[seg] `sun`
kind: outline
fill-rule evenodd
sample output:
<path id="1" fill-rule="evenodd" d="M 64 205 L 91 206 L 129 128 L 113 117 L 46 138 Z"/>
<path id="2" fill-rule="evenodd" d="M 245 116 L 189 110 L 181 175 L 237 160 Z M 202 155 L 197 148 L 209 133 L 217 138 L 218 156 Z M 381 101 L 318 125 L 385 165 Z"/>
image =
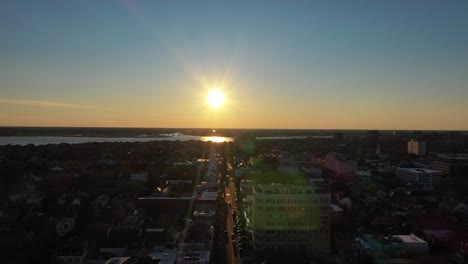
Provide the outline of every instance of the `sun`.
<path id="1" fill-rule="evenodd" d="M 224 96 L 223 92 L 219 90 L 213 90 L 209 92 L 208 97 L 208 103 L 213 107 L 217 108 L 223 105 L 225 99 Z"/>

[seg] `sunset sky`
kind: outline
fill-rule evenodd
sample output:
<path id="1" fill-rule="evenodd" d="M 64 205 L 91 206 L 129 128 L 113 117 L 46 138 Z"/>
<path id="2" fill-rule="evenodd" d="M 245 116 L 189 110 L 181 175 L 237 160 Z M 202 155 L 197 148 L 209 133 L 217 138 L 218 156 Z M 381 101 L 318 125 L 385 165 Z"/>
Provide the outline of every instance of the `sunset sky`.
<path id="1" fill-rule="evenodd" d="M 0 3 L 0 126 L 60 126 L 258 128 L 361 129 L 417 129 L 468 130 L 468 1 L 407 1 L 148 1 L 35 1 L 11 0 Z M 223 90 L 226 102 L 217 109 L 207 103 L 208 92 L 214 89 Z"/>

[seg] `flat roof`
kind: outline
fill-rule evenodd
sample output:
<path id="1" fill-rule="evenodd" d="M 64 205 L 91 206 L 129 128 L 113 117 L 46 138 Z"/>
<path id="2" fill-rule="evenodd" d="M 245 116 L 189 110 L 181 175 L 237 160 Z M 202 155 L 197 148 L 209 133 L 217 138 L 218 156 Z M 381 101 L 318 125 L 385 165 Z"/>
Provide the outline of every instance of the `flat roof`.
<path id="1" fill-rule="evenodd" d="M 331 204 L 330 206 L 331 206 L 333 212 L 343 212 L 344 210 L 342 208 L 335 204 Z"/>
<path id="2" fill-rule="evenodd" d="M 132 257 L 114 257 L 112 258 L 111 258 L 104 263 L 105 264 L 120 264 L 124 263 Z"/>
<path id="3" fill-rule="evenodd" d="M 202 193 L 201 198 L 207 199 L 211 199 L 215 198 L 213 199 L 217 198 L 217 194 L 218 194 L 215 190 L 214 192 L 210 191 L 205 191 L 203 192 Z"/>
<path id="4" fill-rule="evenodd" d="M 395 237 L 398 237 L 402 242 L 407 243 L 427 243 L 426 241 L 420 238 L 413 234 L 409 234 L 411 235 L 395 235 Z"/>
<path id="5" fill-rule="evenodd" d="M 430 169 L 422 168 L 398 168 L 398 170 L 401 170 L 414 173 L 442 173 L 439 171 Z"/>
<path id="6" fill-rule="evenodd" d="M 438 158 L 451 159 L 457 159 L 464 160 L 464 159 L 468 160 L 468 154 L 458 153 L 440 153 L 436 155 Z"/>

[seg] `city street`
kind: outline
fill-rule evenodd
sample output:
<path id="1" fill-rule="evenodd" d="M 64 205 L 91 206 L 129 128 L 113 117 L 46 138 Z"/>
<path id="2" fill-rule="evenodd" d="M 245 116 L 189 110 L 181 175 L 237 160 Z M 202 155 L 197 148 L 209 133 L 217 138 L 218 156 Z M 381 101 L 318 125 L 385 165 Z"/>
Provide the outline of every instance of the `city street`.
<path id="1" fill-rule="evenodd" d="M 228 244 L 226 249 L 229 263 L 235 264 L 240 263 L 240 258 L 238 245 L 237 236 L 236 232 L 234 232 L 234 226 L 235 224 L 233 216 L 233 212 L 237 211 L 237 208 L 235 196 L 235 189 L 234 182 L 230 181 L 229 186 L 225 188 L 225 200 L 228 205 L 228 213 L 226 219 L 226 230 L 228 234 L 227 237 Z M 230 234 L 234 234 L 234 240 L 232 238 Z M 234 242 L 235 241 L 236 245 L 234 247 Z M 230 207 L 229 205 L 230 202 Z"/>

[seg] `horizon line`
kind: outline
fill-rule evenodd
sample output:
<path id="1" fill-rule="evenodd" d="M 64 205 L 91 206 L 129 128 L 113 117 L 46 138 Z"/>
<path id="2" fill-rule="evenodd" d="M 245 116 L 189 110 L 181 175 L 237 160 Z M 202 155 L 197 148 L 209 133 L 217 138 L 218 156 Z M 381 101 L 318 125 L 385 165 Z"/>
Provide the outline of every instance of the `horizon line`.
<path id="1" fill-rule="evenodd" d="M 246 128 L 244 127 L 238 128 L 218 127 L 220 128 L 206 127 L 127 127 L 109 126 L 105 127 L 93 126 L 8 126 L 0 125 L 0 129 L 3 128 L 53 128 L 74 129 L 78 128 L 105 129 L 182 129 L 186 130 L 191 129 L 229 130 L 294 130 L 315 131 L 319 131 L 323 130 L 328 131 L 371 131 L 375 130 L 380 131 L 426 131 L 455 132 L 468 132 L 468 130 L 460 129 L 396 129 L 389 129 L 367 128 Z"/>

